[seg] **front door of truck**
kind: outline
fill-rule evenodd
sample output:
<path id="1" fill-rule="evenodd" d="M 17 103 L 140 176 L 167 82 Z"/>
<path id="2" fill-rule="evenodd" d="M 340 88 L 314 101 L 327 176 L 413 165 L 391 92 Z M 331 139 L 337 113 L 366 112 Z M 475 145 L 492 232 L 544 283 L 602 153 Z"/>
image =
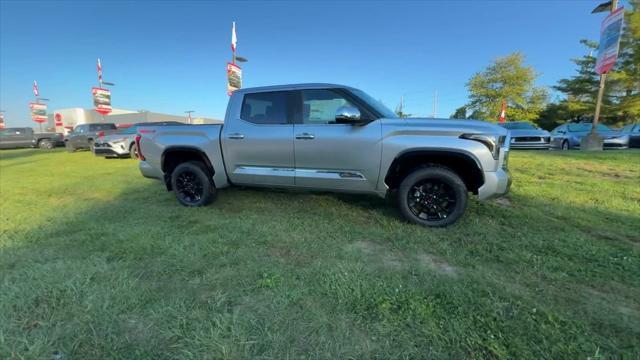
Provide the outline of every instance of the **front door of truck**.
<path id="1" fill-rule="evenodd" d="M 335 123 L 336 110 L 344 105 L 358 108 L 362 115 L 366 116 L 367 111 L 357 104 L 348 94 L 338 89 L 309 89 L 298 92 L 298 102 L 300 111 L 296 112 L 296 120 L 294 125 L 295 175 L 295 183 L 297 187 L 367 192 L 375 190 L 378 179 L 382 147 L 381 130 L 381 121 L 372 119 L 366 124 L 355 125 Z"/>
<path id="2" fill-rule="evenodd" d="M 294 164 L 292 110 L 291 92 L 283 91 L 272 91 L 235 95 L 230 103 L 230 113 L 241 114 L 225 121 L 221 137 L 223 153 L 227 174 L 230 181 L 235 184 L 275 186 L 292 186 L 294 182 Z"/>

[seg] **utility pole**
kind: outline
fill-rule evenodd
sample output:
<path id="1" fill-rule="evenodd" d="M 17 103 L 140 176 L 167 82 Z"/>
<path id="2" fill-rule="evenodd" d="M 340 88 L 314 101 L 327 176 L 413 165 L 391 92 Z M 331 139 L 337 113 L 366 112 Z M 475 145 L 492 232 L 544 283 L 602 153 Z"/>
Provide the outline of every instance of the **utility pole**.
<path id="1" fill-rule="evenodd" d="M 437 110 L 438 96 L 438 92 L 439 91 L 435 90 L 434 98 L 433 109 L 433 118 L 437 118 Z"/>
<path id="2" fill-rule="evenodd" d="M 187 117 L 188 124 L 191 124 L 192 122 L 192 118 L 191 113 L 196 112 L 193 110 L 189 110 L 184 112 L 188 114 L 188 119 Z"/>

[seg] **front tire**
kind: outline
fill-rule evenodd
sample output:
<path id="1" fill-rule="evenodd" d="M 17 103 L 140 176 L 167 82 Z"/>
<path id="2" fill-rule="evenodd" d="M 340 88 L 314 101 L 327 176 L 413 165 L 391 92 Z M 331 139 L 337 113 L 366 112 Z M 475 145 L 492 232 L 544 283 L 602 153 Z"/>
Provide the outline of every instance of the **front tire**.
<path id="1" fill-rule="evenodd" d="M 73 145 L 68 141 L 65 142 L 65 147 L 67 151 L 67 152 L 72 153 L 76 150 L 75 149 Z"/>
<path id="2" fill-rule="evenodd" d="M 564 140 L 562 143 L 562 148 L 560 148 L 564 151 L 566 151 L 570 149 L 569 146 L 569 144 L 567 140 Z"/>
<path id="3" fill-rule="evenodd" d="M 416 169 L 403 179 L 398 190 L 398 207 L 404 218 L 410 222 L 429 227 L 445 227 L 454 223 L 463 215 L 467 204 L 468 192 L 463 180 L 455 173 L 447 168 L 435 166 L 429 166 Z"/>
<path id="4" fill-rule="evenodd" d="M 182 205 L 189 207 L 197 207 L 204 206 L 212 202 L 215 198 L 216 194 L 216 190 L 208 171 L 201 162 L 192 161 L 180 164 L 174 170 L 171 175 L 171 185 L 177 199 Z"/>
<path id="5" fill-rule="evenodd" d="M 41 139 L 38 144 L 39 148 L 44 149 L 53 149 L 54 145 L 50 140 L 46 139 Z"/>

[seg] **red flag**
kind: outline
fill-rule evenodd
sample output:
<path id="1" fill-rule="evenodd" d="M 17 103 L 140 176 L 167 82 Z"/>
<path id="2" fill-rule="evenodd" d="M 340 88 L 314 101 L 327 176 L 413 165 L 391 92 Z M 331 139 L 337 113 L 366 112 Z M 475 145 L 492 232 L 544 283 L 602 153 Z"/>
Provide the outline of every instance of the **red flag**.
<path id="1" fill-rule="evenodd" d="M 101 62 L 99 58 L 97 60 L 97 70 L 99 83 L 102 84 L 102 73 Z"/>
<path id="2" fill-rule="evenodd" d="M 232 31 L 231 48 L 234 53 L 236 50 L 236 45 L 237 41 L 236 32 L 235 23 L 234 21 L 232 27 Z"/>
<path id="3" fill-rule="evenodd" d="M 39 96 L 39 92 L 37 83 L 34 79 L 33 86 L 33 91 L 35 96 L 37 97 Z"/>
<path id="4" fill-rule="evenodd" d="M 504 100 L 502 101 L 502 105 L 501 112 L 499 118 L 499 123 L 505 123 L 506 119 L 506 101 Z"/>

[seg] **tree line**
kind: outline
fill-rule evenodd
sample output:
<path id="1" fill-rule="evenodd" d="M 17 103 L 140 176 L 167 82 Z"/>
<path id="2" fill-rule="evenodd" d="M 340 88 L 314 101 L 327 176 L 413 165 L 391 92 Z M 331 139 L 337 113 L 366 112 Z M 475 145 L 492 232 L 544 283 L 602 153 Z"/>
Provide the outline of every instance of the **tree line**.
<path id="1" fill-rule="evenodd" d="M 562 98 L 550 101 L 548 89 L 534 85 L 537 75 L 535 69 L 525 64 L 525 56 L 520 53 L 514 53 L 497 59 L 484 70 L 473 75 L 467 84 L 470 102 L 458 108 L 450 118 L 468 118 L 497 121 L 504 100 L 507 104 L 507 119 L 511 121 L 530 121 L 543 128 L 551 129 L 562 123 L 592 121 L 594 114 L 599 85 L 599 76 L 595 71 L 596 56 L 598 43 L 588 40 L 580 40 L 588 54 L 580 58 L 572 59 L 576 66 L 576 72 L 573 76 L 559 80 L 552 88 L 562 94 Z M 621 39 L 619 56 L 615 68 L 608 73 L 600 118 L 603 123 L 616 126 L 640 121 L 640 0 L 630 0 L 631 9 L 625 12 L 625 25 Z"/>

